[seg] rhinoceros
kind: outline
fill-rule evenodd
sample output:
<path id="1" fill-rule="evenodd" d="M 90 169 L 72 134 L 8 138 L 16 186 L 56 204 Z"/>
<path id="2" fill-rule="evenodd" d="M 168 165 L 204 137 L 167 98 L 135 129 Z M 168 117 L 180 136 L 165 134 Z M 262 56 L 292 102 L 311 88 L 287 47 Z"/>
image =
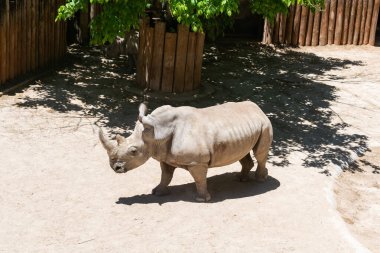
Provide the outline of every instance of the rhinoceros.
<path id="1" fill-rule="evenodd" d="M 239 161 L 242 166 L 239 176 L 241 181 L 247 181 L 249 177 L 249 172 L 254 165 L 250 152 L 252 150 L 258 164 L 254 179 L 264 182 L 268 174 L 266 163 L 273 136 L 272 126 L 270 120 L 256 104 L 249 101 L 244 102 L 230 102 L 205 108 L 196 108 L 187 106 L 177 107 L 165 105 L 158 108 L 146 116 L 147 108 L 145 104 L 141 104 L 139 108 L 139 115 L 133 132 L 127 139 L 119 135 L 116 136 L 117 144 L 106 138 L 100 129 L 99 137 L 108 154 L 111 168 L 117 173 L 124 173 L 138 167 L 146 162 L 151 157 L 160 162 L 162 173 L 160 182 L 151 192 L 155 195 L 164 195 L 169 193 L 168 186 L 172 179 L 176 167 L 187 169 L 194 179 L 197 191 L 196 201 L 209 201 L 211 197 L 207 189 L 207 181 L 206 177 L 208 168 L 224 166 Z"/>

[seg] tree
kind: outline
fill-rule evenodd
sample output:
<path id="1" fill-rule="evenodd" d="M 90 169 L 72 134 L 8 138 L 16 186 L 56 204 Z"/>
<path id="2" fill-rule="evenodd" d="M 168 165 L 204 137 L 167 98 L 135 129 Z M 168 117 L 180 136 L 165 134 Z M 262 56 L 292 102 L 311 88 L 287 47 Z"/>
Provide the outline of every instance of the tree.
<path id="1" fill-rule="evenodd" d="M 160 1 L 152 0 L 67 0 L 65 5 L 60 6 L 58 11 L 57 20 L 67 20 L 74 16 L 77 11 L 81 10 L 86 11 L 89 4 L 98 4 L 102 6 L 102 12 L 90 22 L 91 38 L 92 44 L 103 44 L 107 42 L 113 42 L 117 35 L 122 36 L 132 28 L 137 28 L 139 19 L 142 17 L 147 9 L 160 8 L 162 17 L 167 19 L 174 18 L 178 23 L 188 25 L 194 32 L 207 30 L 207 27 L 213 26 L 224 17 L 231 17 L 239 11 L 239 6 L 240 0 L 164 0 Z M 262 15 L 272 21 L 276 14 L 280 12 L 286 13 L 290 5 L 296 3 L 304 4 L 312 9 L 323 6 L 324 0 L 249 0 L 252 12 Z"/>

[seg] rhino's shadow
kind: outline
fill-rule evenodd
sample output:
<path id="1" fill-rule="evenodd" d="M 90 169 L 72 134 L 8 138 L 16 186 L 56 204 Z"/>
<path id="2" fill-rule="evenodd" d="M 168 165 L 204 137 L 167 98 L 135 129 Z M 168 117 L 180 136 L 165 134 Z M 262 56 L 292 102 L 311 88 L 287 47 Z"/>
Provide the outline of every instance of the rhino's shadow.
<path id="1" fill-rule="evenodd" d="M 240 182 L 237 177 L 237 173 L 227 173 L 219 175 L 208 177 L 208 189 L 212 197 L 211 203 L 219 202 L 228 199 L 232 199 L 250 197 L 262 194 L 276 189 L 280 186 L 280 182 L 275 178 L 269 176 L 266 182 L 260 183 L 253 180 L 253 179 L 247 182 Z M 120 197 L 116 203 L 128 205 L 137 204 L 149 204 L 156 203 L 160 204 L 171 202 L 185 201 L 188 202 L 196 202 L 195 197 L 196 191 L 194 182 L 181 185 L 169 186 L 171 194 L 164 196 L 157 196 L 150 194 L 144 194 L 127 197 Z"/>

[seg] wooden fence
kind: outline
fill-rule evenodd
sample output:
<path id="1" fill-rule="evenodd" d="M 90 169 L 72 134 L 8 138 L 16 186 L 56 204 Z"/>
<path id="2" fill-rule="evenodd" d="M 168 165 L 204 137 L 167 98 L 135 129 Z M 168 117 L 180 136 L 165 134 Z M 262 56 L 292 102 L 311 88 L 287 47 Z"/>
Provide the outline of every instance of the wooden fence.
<path id="1" fill-rule="evenodd" d="M 0 0 L 0 85 L 18 76 L 37 70 L 39 68 L 52 64 L 65 54 L 66 50 L 66 26 L 65 22 L 55 22 L 58 7 L 66 1 L 62 0 Z"/>
<path id="2" fill-rule="evenodd" d="M 195 90 L 200 87 L 201 79 L 201 71 L 204 43 L 205 36 L 204 33 L 198 33 L 190 32 L 188 27 L 182 25 L 178 25 L 177 33 L 172 33 L 166 32 L 166 24 L 163 22 L 157 22 L 152 28 L 146 20 L 141 22 L 140 27 L 140 33 L 139 50 L 137 70 L 137 81 L 140 86 L 144 88 L 148 88 L 155 91 L 172 92 L 178 93 Z"/>
<path id="3" fill-rule="evenodd" d="M 326 0 L 324 10 L 313 12 L 304 6 L 298 5 L 294 5 L 290 7 L 288 14 L 278 14 L 273 25 L 266 21 L 264 31 L 263 42 L 269 44 L 279 44 L 309 46 L 321 46 L 333 44 L 338 45 L 345 45 L 349 44 L 358 45 L 374 45 L 379 12 L 380 0 Z"/>

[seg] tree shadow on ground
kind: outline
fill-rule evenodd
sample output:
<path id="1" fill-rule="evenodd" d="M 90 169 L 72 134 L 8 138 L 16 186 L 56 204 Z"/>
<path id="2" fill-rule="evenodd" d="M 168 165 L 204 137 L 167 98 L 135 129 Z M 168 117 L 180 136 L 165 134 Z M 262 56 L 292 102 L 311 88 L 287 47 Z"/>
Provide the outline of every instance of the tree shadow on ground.
<path id="1" fill-rule="evenodd" d="M 237 178 L 237 173 L 226 173 L 220 175 L 212 176 L 207 179 L 208 185 L 208 189 L 212 197 L 210 203 L 214 203 L 223 201 L 227 199 L 232 199 L 249 197 L 259 195 L 276 189 L 280 186 L 280 182 L 276 179 L 269 176 L 266 182 L 260 183 L 252 180 L 247 182 L 240 182 Z M 157 196 L 150 194 L 145 194 L 128 197 L 122 197 L 115 203 L 120 204 L 130 205 L 137 204 L 146 204 L 157 203 L 161 205 L 164 203 L 182 201 L 191 202 L 195 202 L 196 190 L 194 182 L 181 185 L 169 186 L 171 194 L 164 196 Z M 251 175 L 252 179 L 253 175 Z"/>
<path id="2" fill-rule="evenodd" d="M 344 77 L 329 74 L 329 71 L 347 68 L 353 65 L 362 65 L 362 62 L 319 57 L 311 53 L 298 52 L 293 50 L 275 48 L 257 43 L 235 40 L 226 41 L 208 46 L 205 51 L 202 75 L 203 84 L 213 88 L 215 92 L 208 96 L 182 102 L 149 98 L 149 106 L 151 110 L 163 104 L 170 104 L 175 106 L 186 105 L 201 107 L 213 105 L 227 101 L 237 101 L 250 100 L 256 102 L 271 119 L 274 129 L 274 142 L 269 162 L 278 166 L 284 166 L 291 163 L 290 153 L 297 152 L 302 156 L 304 166 L 322 168 L 332 162 L 345 170 L 360 171 L 359 166 L 351 157 L 351 152 L 361 155 L 368 149 L 366 136 L 357 134 L 353 135 L 344 133 L 344 129 L 348 126 L 344 121 L 336 122 L 336 113 L 330 108 L 331 102 L 336 101 L 336 89 L 323 82 L 331 80 L 339 80 L 344 81 Z M 134 77 L 127 74 L 123 58 L 115 60 L 106 60 L 99 49 L 71 47 L 66 65 L 32 87 L 40 95 L 27 98 L 17 105 L 24 107 L 42 106 L 51 108 L 60 112 L 78 111 L 101 118 L 97 124 L 109 127 L 112 131 L 126 134 L 126 130 L 133 128 L 137 116 L 138 104 L 145 99 L 141 96 L 133 94 L 126 89 L 126 85 L 132 85 Z M 330 171 L 322 171 L 328 175 Z"/>

